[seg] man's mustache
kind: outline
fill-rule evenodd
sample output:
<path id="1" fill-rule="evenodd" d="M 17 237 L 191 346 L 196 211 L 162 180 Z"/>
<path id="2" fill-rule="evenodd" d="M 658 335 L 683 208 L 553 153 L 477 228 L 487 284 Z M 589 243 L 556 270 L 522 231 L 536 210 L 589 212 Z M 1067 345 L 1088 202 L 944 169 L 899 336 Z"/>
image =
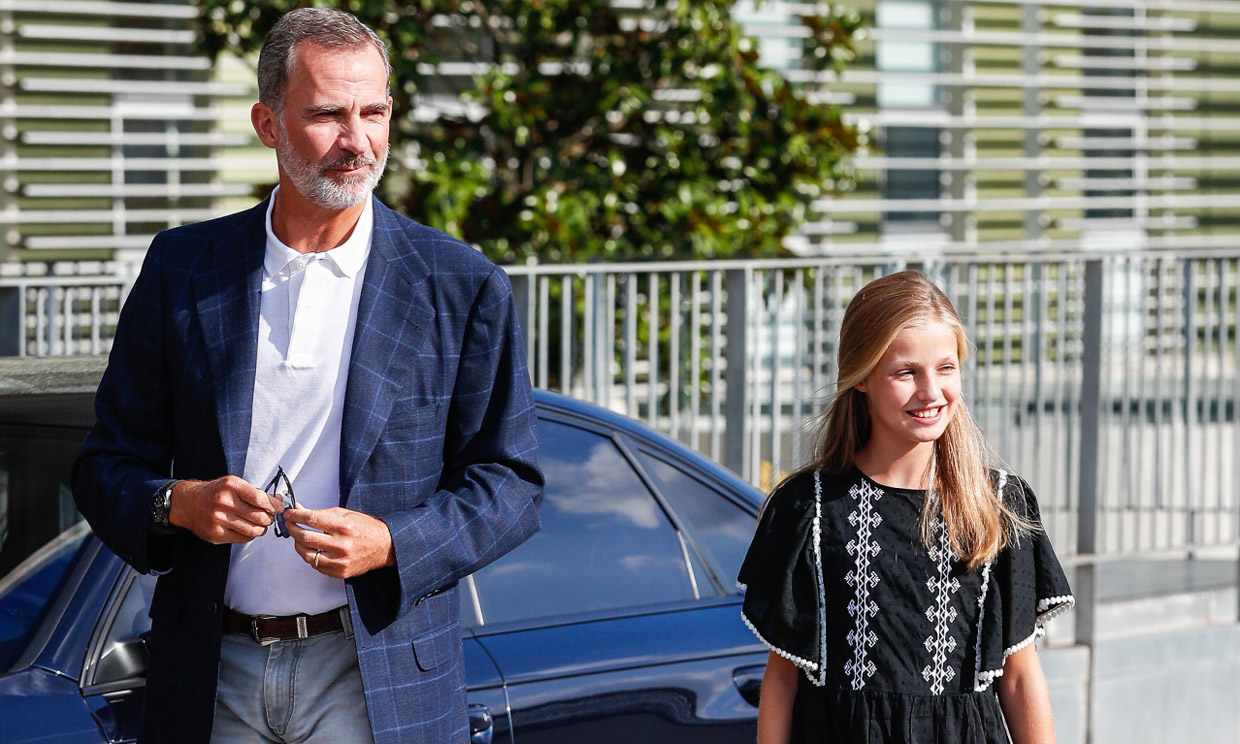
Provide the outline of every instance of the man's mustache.
<path id="1" fill-rule="evenodd" d="M 375 166 L 378 162 L 377 158 L 366 156 L 345 156 L 332 161 L 320 164 L 321 171 L 338 168 L 347 169 L 353 169 L 365 166 Z"/>

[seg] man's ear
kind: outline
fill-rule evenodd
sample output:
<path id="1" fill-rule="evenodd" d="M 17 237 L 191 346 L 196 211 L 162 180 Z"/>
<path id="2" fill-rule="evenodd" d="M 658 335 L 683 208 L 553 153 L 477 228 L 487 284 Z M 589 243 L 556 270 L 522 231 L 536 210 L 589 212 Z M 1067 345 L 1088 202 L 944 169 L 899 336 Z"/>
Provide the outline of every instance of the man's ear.
<path id="1" fill-rule="evenodd" d="M 251 112 L 251 120 L 253 128 L 262 143 L 270 148 L 275 149 L 279 141 L 279 126 L 275 112 L 265 104 L 260 102 L 253 105 Z"/>

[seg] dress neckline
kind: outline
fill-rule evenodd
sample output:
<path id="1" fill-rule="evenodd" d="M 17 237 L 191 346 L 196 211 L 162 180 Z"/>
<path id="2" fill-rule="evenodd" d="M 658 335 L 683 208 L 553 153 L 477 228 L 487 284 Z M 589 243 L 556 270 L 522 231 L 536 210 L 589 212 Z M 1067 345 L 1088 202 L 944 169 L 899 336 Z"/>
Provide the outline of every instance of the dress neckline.
<path id="1" fill-rule="evenodd" d="M 851 466 L 854 473 L 858 475 L 864 480 L 876 488 L 888 493 L 902 494 L 910 496 L 924 497 L 927 492 L 926 489 L 914 489 L 891 486 L 879 482 L 864 472 L 854 462 Z"/>

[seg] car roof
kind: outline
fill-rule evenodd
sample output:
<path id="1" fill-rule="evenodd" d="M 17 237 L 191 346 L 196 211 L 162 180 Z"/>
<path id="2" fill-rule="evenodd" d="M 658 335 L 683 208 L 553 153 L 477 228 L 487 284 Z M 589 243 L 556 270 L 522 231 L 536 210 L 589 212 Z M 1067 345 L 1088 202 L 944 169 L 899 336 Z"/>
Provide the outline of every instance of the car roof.
<path id="1" fill-rule="evenodd" d="M 33 424 L 85 428 L 93 424 L 94 417 L 91 402 L 108 359 L 102 356 L 76 357 L 34 357 L 0 358 L 0 424 Z"/>

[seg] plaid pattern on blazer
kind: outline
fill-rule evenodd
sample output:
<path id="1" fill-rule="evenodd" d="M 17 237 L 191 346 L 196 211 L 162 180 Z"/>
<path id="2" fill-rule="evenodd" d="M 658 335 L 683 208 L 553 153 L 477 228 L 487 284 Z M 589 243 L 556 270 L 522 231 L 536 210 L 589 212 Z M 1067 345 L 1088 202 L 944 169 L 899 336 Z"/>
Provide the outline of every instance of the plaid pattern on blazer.
<path id="1" fill-rule="evenodd" d="M 519 545 L 538 529 L 543 478 L 536 462 L 536 427 L 531 391 L 511 288 L 505 273 L 467 245 L 393 213 L 376 200 L 372 247 L 364 277 L 344 404 L 340 481 L 343 506 L 378 516 L 389 525 L 398 566 L 376 570 L 346 583 L 374 741 L 440 744 L 467 741 L 464 671 L 456 581 Z M 95 399 L 97 419 L 74 466 L 74 495 L 80 509 L 105 544 L 141 572 L 160 573 L 151 608 L 150 656 L 142 741 L 147 742 L 208 742 L 213 718 L 229 545 L 209 545 L 186 533 L 160 538 L 147 531 L 153 495 L 171 476 L 204 480 L 243 472 L 250 428 L 265 229 L 266 202 L 244 212 L 163 232 L 155 238 L 121 314 L 109 363 Z"/>

